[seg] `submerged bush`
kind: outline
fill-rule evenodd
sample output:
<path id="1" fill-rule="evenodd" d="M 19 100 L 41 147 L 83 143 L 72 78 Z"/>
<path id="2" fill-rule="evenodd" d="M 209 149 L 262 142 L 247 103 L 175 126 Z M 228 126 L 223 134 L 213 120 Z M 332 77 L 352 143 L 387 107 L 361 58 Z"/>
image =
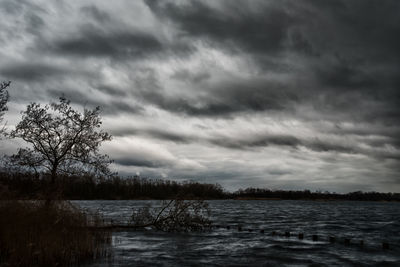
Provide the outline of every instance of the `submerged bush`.
<path id="1" fill-rule="evenodd" d="M 100 217 L 87 215 L 67 201 L 55 201 L 50 204 L 40 201 L 16 201 L 4 200 L 0 202 L 0 266 L 66 266 L 77 265 L 85 261 L 109 254 L 109 244 L 111 241 L 111 234 L 107 231 L 92 230 L 95 226 L 101 226 L 101 222 Z"/>
<path id="2" fill-rule="evenodd" d="M 152 227 L 162 231 L 175 232 L 182 232 L 203 230 L 211 225 L 211 221 L 209 220 L 210 212 L 208 205 L 208 203 L 202 200 L 192 200 L 174 199 L 169 201 L 163 201 L 159 208 L 154 208 L 149 205 L 133 211 L 131 218 L 131 225 L 138 228 L 145 227 Z"/>

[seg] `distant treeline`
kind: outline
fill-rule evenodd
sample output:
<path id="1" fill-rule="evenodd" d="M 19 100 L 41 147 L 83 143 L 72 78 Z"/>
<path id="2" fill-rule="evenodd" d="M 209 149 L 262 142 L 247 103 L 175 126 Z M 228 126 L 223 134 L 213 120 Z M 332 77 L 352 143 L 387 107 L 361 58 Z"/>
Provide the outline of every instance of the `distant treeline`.
<path id="1" fill-rule="evenodd" d="M 219 199 L 226 198 L 226 194 L 219 184 L 212 184 L 193 182 L 179 182 L 162 179 L 150 179 L 137 177 L 123 178 L 119 177 L 105 178 L 96 178 L 89 176 L 78 177 L 76 176 L 60 176 L 57 182 L 57 187 L 62 198 L 69 199 L 84 199 L 88 200 L 97 199 L 108 199 L 112 200 L 119 199 L 169 199 L 179 197 L 190 198 L 213 199 Z M 33 174 L 7 173 L 0 173 L 0 192 L 6 190 L 13 196 L 19 198 L 37 198 L 45 195 L 49 183 L 47 177 L 39 177 Z"/>
<path id="2" fill-rule="evenodd" d="M 248 188 L 246 189 L 241 189 L 231 194 L 233 198 L 246 199 L 276 199 L 299 200 L 348 200 L 371 201 L 400 201 L 400 193 L 388 193 L 370 192 L 366 192 L 358 191 L 345 194 L 332 193 L 327 191 L 323 192 L 318 191 L 316 192 L 312 192 L 309 190 L 298 191 L 286 190 L 274 190 L 255 188 Z"/>
<path id="3" fill-rule="evenodd" d="M 312 192 L 309 190 L 298 191 L 284 190 L 276 190 L 253 188 L 241 189 L 232 193 L 224 190 L 221 185 L 217 184 L 201 183 L 191 181 L 185 182 L 179 182 L 162 179 L 152 179 L 136 177 L 124 178 L 119 177 L 105 178 L 96 178 L 89 176 L 60 176 L 57 186 L 59 190 L 60 197 L 67 199 L 83 199 L 87 200 L 98 199 L 170 199 L 178 197 L 186 198 L 217 199 L 276 199 L 299 200 L 351 200 L 374 201 L 400 201 L 400 193 L 394 193 L 364 192 L 359 191 L 346 194 L 342 194 L 327 192 Z M 0 172 L 0 194 L 4 197 L 8 197 L 26 199 L 33 199 L 45 196 L 49 186 L 48 177 L 24 173 L 14 173 Z"/>

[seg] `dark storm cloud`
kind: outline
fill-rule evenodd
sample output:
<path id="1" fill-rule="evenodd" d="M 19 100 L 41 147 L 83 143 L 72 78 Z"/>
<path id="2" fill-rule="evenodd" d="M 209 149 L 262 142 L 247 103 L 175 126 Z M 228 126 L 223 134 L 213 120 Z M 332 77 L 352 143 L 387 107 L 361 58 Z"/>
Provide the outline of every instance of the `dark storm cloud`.
<path id="1" fill-rule="evenodd" d="M 99 102 L 98 104 L 104 111 L 103 113 L 108 115 L 112 114 L 116 115 L 117 114 L 125 113 L 132 114 L 139 114 L 143 113 L 144 109 L 142 106 L 134 105 L 136 104 L 131 104 L 124 102 L 120 100 L 112 100 L 114 101 Z"/>
<path id="2" fill-rule="evenodd" d="M 339 112 L 343 110 L 351 113 L 361 110 L 364 121 L 375 117 L 379 120 L 395 121 L 400 114 L 399 65 L 395 63 L 400 59 L 400 20 L 398 14 L 400 7 L 399 1 L 301 1 L 297 2 L 283 1 L 256 2 L 252 3 L 223 1 L 219 8 L 201 1 L 189 1 L 182 3 L 159 1 L 146 1 L 152 11 L 162 18 L 173 22 L 185 37 L 203 41 L 224 51 L 248 54 L 257 61 L 262 69 L 290 73 L 295 77 L 307 76 L 306 80 L 297 84 L 299 97 L 305 103 L 313 96 L 312 104 L 320 109 L 326 106 L 331 107 L 330 112 Z M 270 95 L 268 90 L 254 93 L 250 90 L 237 91 L 235 87 L 224 92 L 224 99 L 220 99 L 219 90 L 215 90 L 216 101 L 210 100 L 202 105 L 198 103 L 193 104 L 183 99 L 169 102 L 162 98 L 153 96 L 155 101 L 163 108 L 192 115 L 209 115 L 218 113 L 223 116 L 238 110 L 260 111 L 264 110 L 282 108 L 279 96 Z M 286 63 L 284 55 L 289 53 L 297 54 L 303 69 L 301 73 Z M 371 104 L 378 106 L 384 104 L 383 110 L 372 111 L 364 107 Z M 288 90 L 289 85 L 282 85 L 282 91 Z M 319 105 L 317 99 L 325 99 Z"/>
<path id="3" fill-rule="evenodd" d="M 398 34 L 400 30 L 398 12 L 400 8 L 400 4 L 397 0 L 378 1 L 380 0 L 358 1 L 336 1 L 334 8 L 328 1 L 319 1 L 311 0 L 304 2 L 308 3 L 310 11 L 318 16 L 308 19 L 312 22 L 317 20 L 323 22 L 329 31 L 323 32 L 324 42 L 332 41 L 331 46 L 327 48 L 335 51 L 340 54 L 352 51 L 356 52 L 353 58 L 367 61 L 372 57 L 376 60 L 386 61 L 395 59 L 391 56 L 399 57 L 400 53 L 397 48 L 400 43 L 400 38 Z M 334 34 L 336 38 L 324 39 L 328 34 Z M 360 52 L 369 58 L 360 58 Z M 339 48 L 335 45 L 341 45 Z M 334 23 L 328 24 L 330 22 Z"/>
<path id="4" fill-rule="evenodd" d="M 301 138 L 290 135 L 276 135 L 267 133 L 265 134 L 249 134 L 245 137 L 234 137 L 220 136 L 212 137 L 206 140 L 212 144 L 215 145 L 231 149 L 245 150 L 249 149 L 260 148 L 271 146 L 284 147 L 297 150 L 303 147 L 311 151 L 321 153 L 327 152 L 332 153 L 356 154 L 383 160 L 388 159 L 392 159 L 396 160 L 400 159 L 400 151 L 380 150 L 375 147 L 366 148 L 365 145 L 370 143 L 368 142 L 361 143 L 353 141 L 349 142 L 327 139 L 321 139 L 317 137 L 301 137 Z"/>
<path id="5" fill-rule="evenodd" d="M 231 112 L 238 111 L 251 111 L 255 112 L 269 110 L 283 110 L 289 107 L 288 104 L 293 101 L 296 102 L 298 98 L 295 92 L 291 91 L 289 85 L 283 85 L 283 84 L 262 79 L 260 80 L 250 79 L 248 80 L 237 80 L 221 83 L 223 84 L 218 84 L 210 90 L 212 92 L 211 99 L 216 99 L 221 103 L 229 107 Z"/>
<path id="6" fill-rule="evenodd" d="M 287 135 L 269 135 L 259 136 L 253 135 L 250 137 L 239 139 L 223 137 L 211 138 L 210 142 L 216 145 L 228 148 L 237 149 L 242 149 L 258 147 L 263 147 L 271 145 L 286 146 L 296 148 L 297 146 L 302 144 L 301 140 L 293 136 Z"/>
<path id="7" fill-rule="evenodd" d="M 115 87 L 107 85 L 101 84 L 99 85 L 94 85 L 94 87 L 98 89 L 98 90 L 107 94 L 111 96 L 114 96 L 119 97 L 117 96 L 123 97 L 127 95 L 127 92 L 123 90 L 115 88 Z"/>
<path id="8" fill-rule="evenodd" d="M 188 69 L 184 69 L 176 72 L 171 76 L 171 78 L 179 80 L 188 82 L 189 83 L 199 83 L 208 79 L 211 77 L 210 73 L 207 72 L 193 73 L 187 70 Z"/>
<path id="9" fill-rule="evenodd" d="M 324 69 L 317 70 L 317 77 L 319 77 L 319 81 L 323 84 L 331 87 L 335 90 L 358 90 L 360 89 L 364 91 L 372 89 L 375 90 L 378 84 L 378 80 L 377 77 L 371 76 L 361 68 L 358 66 L 351 66 L 350 63 L 345 60 L 340 58 L 336 58 L 335 62 Z"/>
<path id="10" fill-rule="evenodd" d="M 264 68 L 277 70 L 288 67 L 284 61 L 271 60 L 282 58 L 285 52 L 290 51 L 310 56 L 318 56 L 318 52 L 314 50 L 313 44 L 304 33 L 304 29 L 309 19 L 310 11 L 304 8 L 302 4 L 297 4 L 287 1 L 234 1 L 218 1 L 220 8 L 215 7 L 204 1 L 184 1 L 184 4 L 153 0 L 145 1 L 154 13 L 176 25 L 182 37 L 197 39 L 209 45 L 231 53 L 245 53 L 251 56 Z"/>
<path id="11" fill-rule="evenodd" d="M 382 137 L 386 138 L 393 139 L 400 136 L 400 125 L 386 125 L 381 122 L 380 123 L 371 125 L 366 123 L 362 124 L 354 124 L 348 125 L 339 123 L 329 127 L 321 129 L 320 130 L 325 133 L 330 133 L 338 135 L 352 135 L 359 136 L 363 138 L 374 137 Z"/>
<path id="12" fill-rule="evenodd" d="M 246 138 L 232 138 L 222 137 L 209 140 L 214 144 L 224 147 L 235 149 L 244 149 L 261 147 L 274 146 L 283 146 L 295 149 L 297 149 L 301 146 L 316 152 L 329 152 L 348 153 L 353 154 L 355 149 L 350 146 L 348 146 L 341 144 L 336 144 L 333 142 L 327 141 L 323 141 L 316 138 L 309 140 L 302 138 L 298 138 L 294 136 L 290 135 L 277 135 L 266 134 L 262 135 L 253 135 Z"/>
<path id="13" fill-rule="evenodd" d="M 161 57 L 165 57 L 169 55 L 178 56 L 186 56 L 194 52 L 195 48 L 188 43 L 182 42 L 176 42 L 170 43 L 164 40 L 161 40 L 152 34 L 146 32 L 133 29 L 104 29 L 101 25 L 97 26 L 93 24 L 85 24 L 80 26 L 76 32 L 65 36 L 54 39 L 49 39 L 39 40 L 36 45 L 38 50 L 44 53 L 50 52 L 59 55 L 82 57 L 109 57 L 118 61 L 135 60 L 152 57 L 157 55 Z M 91 8 L 89 12 L 94 12 Z"/>
<path id="14" fill-rule="evenodd" d="M 136 80 L 139 90 L 137 93 L 140 98 L 149 103 L 171 112 L 183 114 L 189 116 L 221 117 L 230 118 L 235 113 L 242 112 L 281 111 L 286 109 L 290 110 L 291 106 L 300 100 L 293 87 L 281 83 L 258 78 L 254 79 L 232 79 L 212 84 L 201 84 L 202 95 L 196 98 L 188 98 L 183 96 L 175 95 L 171 97 L 166 94 L 161 81 L 154 75 L 154 71 L 148 71 L 146 75 Z M 193 75 L 185 72 L 174 73 L 174 78 L 187 79 L 193 79 Z M 200 82 L 198 80 L 194 83 Z"/>
<path id="15" fill-rule="evenodd" d="M 194 141 L 195 138 L 191 136 L 177 133 L 176 132 L 172 132 L 164 131 L 160 129 L 147 129 L 149 130 L 145 130 L 145 134 L 153 137 L 159 139 L 170 141 L 177 143 L 189 143 L 193 141 Z"/>
<path id="16" fill-rule="evenodd" d="M 207 98 L 199 100 L 199 99 L 193 101 L 193 100 L 181 98 L 170 99 L 161 94 L 153 92 L 145 94 L 145 99 L 152 104 L 154 104 L 163 109 L 171 112 L 183 114 L 187 116 L 197 116 L 218 117 L 222 117 L 229 118 L 235 113 L 243 111 L 249 111 L 247 104 L 254 99 L 248 99 L 247 103 L 241 103 L 238 105 L 234 105 L 239 102 L 234 99 L 231 103 L 226 101 L 221 101 L 218 99 Z M 269 103 L 261 103 L 257 100 L 254 101 L 255 106 L 250 106 L 251 110 L 257 110 L 259 111 L 265 109 L 267 105 L 269 109 L 279 109 L 280 107 L 273 102 Z"/>
<path id="17" fill-rule="evenodd" d="M 113 135 L 118 136 L 132 136 L 134 135 L 148 137 L 160 140 L 166 141 L 170 141 L 176 143 L 190 143 L 194 142 L 199 141 L 200 137 L 198 137 L 191 135 L 180 133 L 173 131 L 166 130 L 159 128 L 146 128 L 148 129 L 143 128 L 139 129 L 140 128 L 126 128 L 120 127 L 120 128 L 112 130 Z"/>
<path id="18" fill-rule="evenodd" d="M 202 103 L 197 101 L 193 101 L 186 99 L 181 98 L 179 99 L 167 99 L 162 96 L 152 95 L 151 100 L 159 107 L 172 112 L 179 113 L 190 116 L 208 116 L 212 117 L 216 116 L 227 117 L 231 116 L 233 112 L 238 112 L 242 109 L 239 107 L 233 106 L 229 103 L 223 102 L 219 102 L 218 100 L 206 99 L 207 102 Z"/>
<path id="19" fill-rule="evenodd" d="M 241 134 L 237 137 L 228 136 L 224 136 L 212 133 L 208 136 L 202 136 L 198 134 L 180 133 L 175 131 L 157 128 L 119 128 L 111 131 L 114 136 L 138 136 L 180 144 L 206 144 L 236 150 L 252 150 L 269 146 L 280 147 L 287 149 L 299 150 L 301 148 L 305 148 L 311 151 L 319 153 L 323 153 L 327 152 L 331 153 L 354 154 L 363 155 L 367 157 L 373 157 L 377 159 L 400 159 L 400 152 L 393 151 L 379 150 L 386 144 L 391 144 L 395 141 L 388 139 L 363 139 L 344 142 L 339 140 L 332 140 L 328 138 L 322 139 L 315 137 L 297 137 L 292 135 L 263 133 L 264 134 Z M 366 144 L 370 148 L 365 148 Z"/>
<path id="20" fill-rule="evenodd" d="M 400 44 L 400 20 L 398 14 L 400 7 L 399 1 L 339 1 L 333 6 L 325 2 L 309 1 L 309 9 L 316 15 L 305 24 L 309 27 L 310 22 L 317 21 L 325 28 L 312 34 L 308 33 L 314 45 L 322 54 L 312 69 L 317 81 L 322 89 L 322 94 L 328 95 L 329 103 L 337 110 L 345 109 L 349 113 L 363 113 L 363 120 L 387 121 L 389 123 L 398 123 L 400 112 L 400 93 L 398 85 L 398 75 L 400 68 L 396 62 L 400 59 L 400 52 L 398 48 Z"/>
<path id="21" fill-rule="evenodd" d="M 327 141 L 323 141 L 317 138 L 316 138 L 309 142 L 305 142 L 303 145 L 312 150 L 318 152 L 327 152 L 331 151 L 335 152 L 352 154 L 357 152 L 357 149 L 351 146 L 340 143 Z"/>
<path id="22" fill-rule="evenodd" d="M 292 172 L 291 171 L 283 170 L 269 170 L 268 173 L 275 176 L 279 176 L 283 175 L 292 174 Z"/>
<path id="23" fill-rule="evenodd" d="M 225 136 L 212 135 L 209 137 L 203 137 L 199 135 L 178 133 L 173 131 L 153 128 L 154 129 L 141 129 L 129 128 L 125 129 L 121 128 L 117 131 L 112 132 L 118 136 L 137 135 L 165 141 L 170 141 L 178 143 L 207 143 L 218 146 L 233 149 L 245 149 L 259 147 L 263 147 L 271 145 L 282 146 L 286 146 L 295 148 L 303 143 L 301 140 L 293 136 L 287 135 L 250 135 L 245 138 L 237 138 Z M 316 145 L 316 150 L 323 150 Z"/>
<path id="24" fill-rule="evenodd" d="M 103 32 L 102 30 L 89 27 L 76 35 L 77 36 L 69 36 L 62 40 L 57 40 L 49 46 L 52 51 L 56 53 L 79 56 L 102 56 L 122 58 L 125 57 L 144 57 L 152 53 L 156 53 L 161 51 L 163 47 L 161 43 L 153 36 L 147 33 L 133 32 Z"/>
<path id="25" fill-rule="evenodd" d="M 288 27 L 295 22 L 293 19 L 285 10 L 273 7 L 260 7 L 263 9 L 253 13 L 246 12 L 246 2 L 233 3 L 228 1 L 224 2 L 226 10 L 223 11 L 212 8 L 200 1 L 191 1 L 187 4 L 180 5 L 172 3 L 167 3 L 160 1 L 147 1 L 150 8 L 157 14 L 168 18 L 172 21 L 177 24 L 183 35 L 192 36 L 212 41 L 214 45 L 217 45 L 226 49 L 231 49 L 241 48 L 255 52 L 279 52 L 283 47 Z"/>
<path id="26" fill-rule="evenodd" d="M 182 98 L 176 98 L 172 99 L 165 96 L 156 92 L 151 92 L 144 95 L 145 99 L 152 104 L 155 104 L 156 106 L 168 111 L 176 113 L 183 114 L 187 116 L 192 116 L 223 117 L 228 118 L 235 112 L 243 111 L 243 107 L 232 106 L 231 103 L 223 102 L 216 100 L 208 98 L 200 100 L 193 100 Z"/>
<path id="27" fill-rule="evenodd" d="M 30 82 L 31 81 L 36 81 L 45 80 L 57 76 L 69 74 L 72 74 L 72 71 L 59 67 L 47 64 L 39 63 L 31 63 L 25 62 L 23 63 L 13 63 L 0 68 L 0 74 L 5 77 L 15 80 L 21 80 Z"/>
<path id="28" fill-rule="evenodd" d="M 146 159 L 140 158 L 120 158 L 113 161 L 117 164 L 125 166 L 147 167 L 150 168 L 157 168 L 161 167 L 166 166 L 166 165 L 160 162 L 158 162 Z"/>

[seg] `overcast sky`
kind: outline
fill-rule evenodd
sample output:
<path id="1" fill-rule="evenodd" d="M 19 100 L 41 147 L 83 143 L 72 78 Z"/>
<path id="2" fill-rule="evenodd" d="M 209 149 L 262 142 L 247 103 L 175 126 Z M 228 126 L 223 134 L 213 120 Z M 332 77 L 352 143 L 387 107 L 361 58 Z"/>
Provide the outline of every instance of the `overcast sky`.
<path id="1" fill-rule="evenodd" d="M 102 150 L 115 160 L 113 168 L 123 175 L 138 174 L 155 178 L 182 179 L 219 183 L 230 190 L 251 186 L 278 189 L 304 189 L 346 192 L 358 190 L 369 191 L 400 192 L 400 0 L 274 1 L 127 1 L 118 0 L 88 1 L 0 0 L 0 80 L 11 80 L 9 110 L 6 119 L 11 130 L 21 117 L 20 112 L 31 102 L 49 103 L 64 95 L 80 108 L 102 106 L 103 128 L 113 135 L 113 140 L 103 145 Z M 20 141 L 2 140 L 0 144 L 2 153 L 14 153 Z"/>

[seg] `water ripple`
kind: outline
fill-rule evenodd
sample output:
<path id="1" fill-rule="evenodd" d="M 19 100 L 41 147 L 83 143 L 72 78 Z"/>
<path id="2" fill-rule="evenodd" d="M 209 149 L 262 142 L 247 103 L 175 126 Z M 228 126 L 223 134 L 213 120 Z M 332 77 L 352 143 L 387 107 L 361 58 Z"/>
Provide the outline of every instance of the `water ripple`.
<path id="1" fill-rule="evenodd" d="M 221 225 L 221 228 L 199 233 L 167 233 L 151 231 L 119 232 L 113 233 L 113 242 L 114 258 L 112 263 L 98 262 L 89 266 L 254 266 L 400 266 L 400 203 L 360 202 L 326 202 L 304 201 L 241 201 L 226 200 L 222 201 L 210 201 L 214 224 Z M 100 212 L 106 219 L 121 223 L 126 222 L 134 208 L 150 204 L 159 205 L 158 201 L 76 201 L 81 207 Z M 382 250 L 382 241 L 389 242 L 390 250 Z M 297 239 L 297 233 L 304 233 L 304 240 Z M 335 237 L 335 243 L 330 243 L 329 236 Z M 318 241 L 312 241 L 312 235 L 317 235 Z M 291 232 L 288 238 L 284 236 L 285 231 Z M 239 232 L 237 226 L 243 226 L 243 231 Z M 345 244 L 345 239 L 349 239 L 350 244 Z M 264 234 L 259 232 L 264 229 Z M 360 245 L 362 239 L 364 244 Z"/>

